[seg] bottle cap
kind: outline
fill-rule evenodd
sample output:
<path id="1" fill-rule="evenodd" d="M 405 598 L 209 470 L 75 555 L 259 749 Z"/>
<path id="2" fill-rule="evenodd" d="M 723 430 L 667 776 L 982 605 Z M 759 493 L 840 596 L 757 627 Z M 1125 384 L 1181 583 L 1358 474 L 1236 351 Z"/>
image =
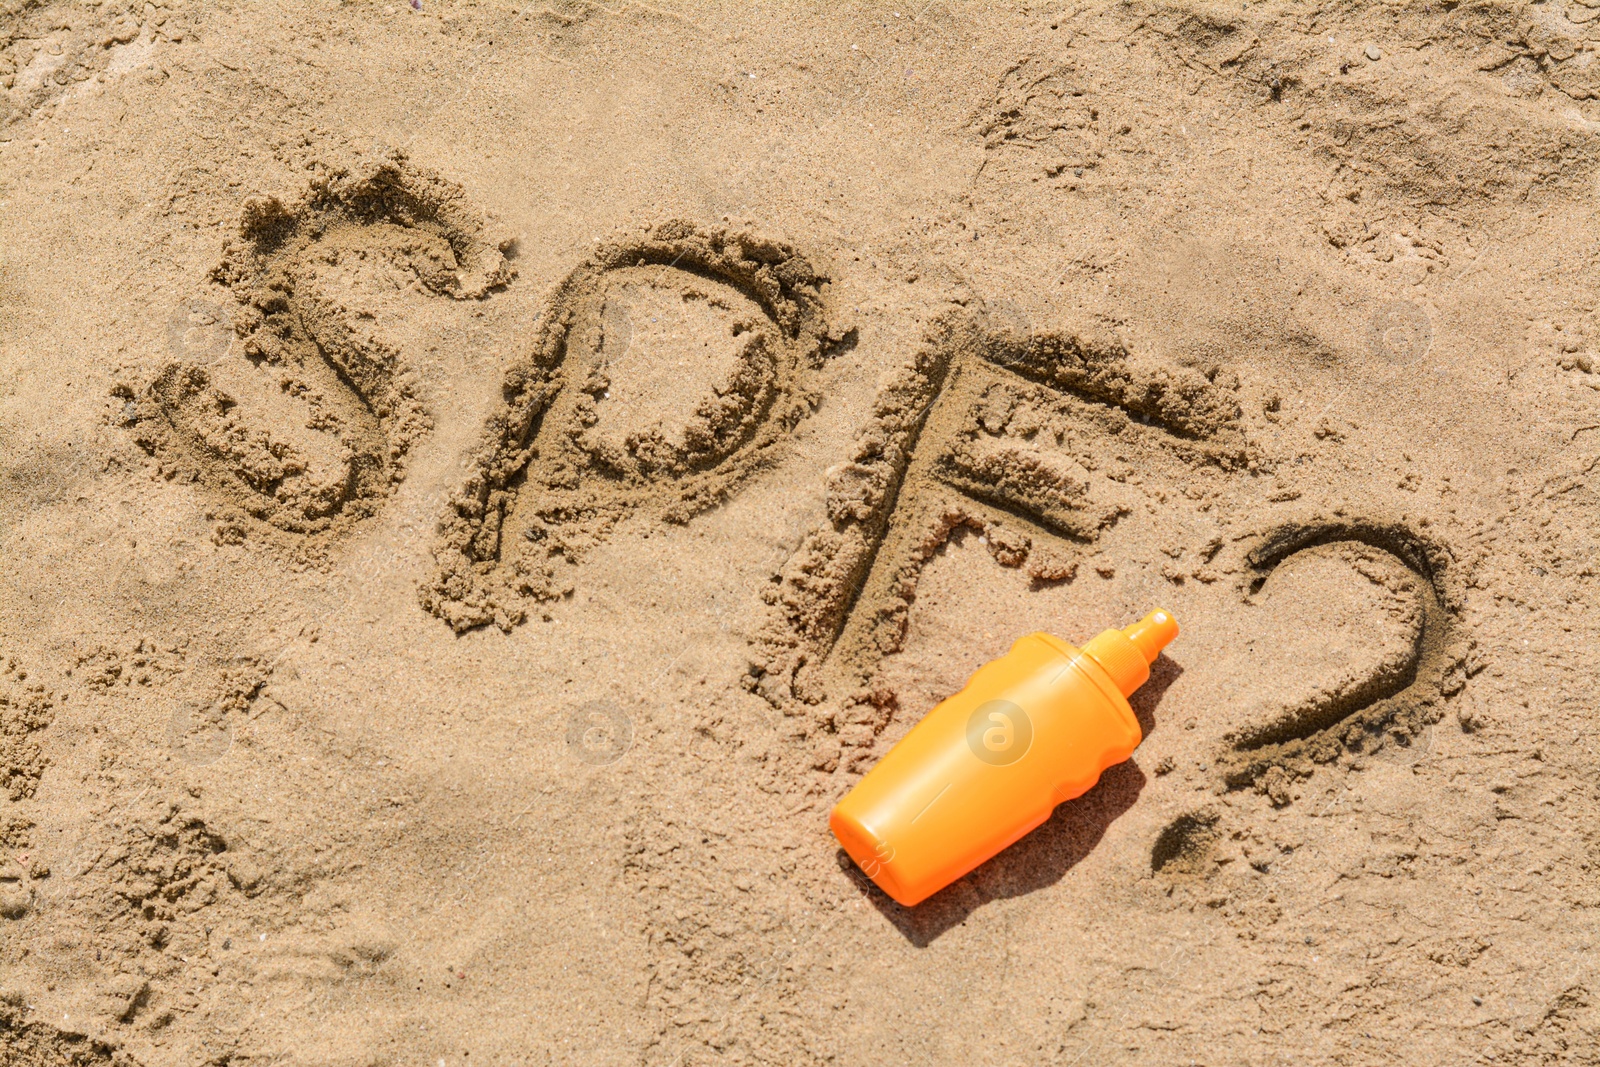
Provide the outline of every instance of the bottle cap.
<path id="1" fill-rule="evenodd" d="M 1156 609 L 1144 618 L 1121 631 L 1142 654 L 1147 664 L 1153 663 L 1162 651 L 1178 634 L 1179 628 L 1171 613 L 1163 609 Z"/>
<path id="2" fill-rule="evenodd" d="M 1178 627 L 1170 612 L 1158 608 L 1138 622 L 1120 630 L 1106 630 L 1083 646 L 1083 651 L 1095 660 L 1112 679 L 1124 696 L 1129 696 L 1148 679 L 1150 666 L 1164 648 L 1178 633 Z"/>

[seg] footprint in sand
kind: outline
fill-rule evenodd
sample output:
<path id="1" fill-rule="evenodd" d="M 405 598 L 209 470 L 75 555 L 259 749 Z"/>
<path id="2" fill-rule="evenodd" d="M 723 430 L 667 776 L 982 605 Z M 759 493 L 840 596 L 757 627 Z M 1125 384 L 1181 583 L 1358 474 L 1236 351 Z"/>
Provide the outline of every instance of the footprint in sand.
<path id="1" fill-rule="evenodd" d="M 817 400 L 805 383 L 833 342 L 824 319 L 820 277 L 795 249 L 750 235 L 672 222 L 647 230 L 636 239 L 606 245 L 556 287 L 531 350 L 507 375 L 503 400 L 435 546 L 439 575 L 421 591 L 423 604 L 459 632 L 493 622 L 506 630 L 524 620 L 530 607 L 571 592 L 571 570 L 626 515 L 640 511 L 659 521 L 682 522 L 725 499 L 776 450 Z"/>
<path id="2" fill-rule="evenodd" d="M 237 239 L 214 275 L 235 297 L 232 343 L 215 321 L 224 313 L 201 300 L 188 301 L 168 329 L 177 359 L 162 369 L 143 393 L 124 387 L 125 398 L 134 404 L 135 439 L 158 460 L 165 475 L 202 484 L 216 497 L 217 540 L 237 543 L 256 533 L 301 540 L 337 535 L 371 514 L 404 475 L 408 453 L 431 424 L 403 355 L 374 324 L 376 305 L 422 296 L 479 299 L 512 277 L 499 243 L 486 236 L 481 220 L 463 204 L 460 189 L 393 156 L 323 175 L 301 202 L 291 205 L 274 198 L 247 200 Z"/>

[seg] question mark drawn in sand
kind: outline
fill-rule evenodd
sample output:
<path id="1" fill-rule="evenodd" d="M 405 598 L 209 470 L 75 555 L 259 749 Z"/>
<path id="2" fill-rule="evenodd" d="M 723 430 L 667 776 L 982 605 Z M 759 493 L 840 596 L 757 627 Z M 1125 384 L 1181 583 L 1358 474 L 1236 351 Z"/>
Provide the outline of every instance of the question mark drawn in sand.
<path id="1" fill-rule="evenodd" d="M 1118 345 L 1038 332 L 1018 339 L 982 314 L 960 313 L 934 323 L 923 348 L 875 406 L 882 415 L 860 435 L 869 446 L 831 473 L 828 520 L 813 533 L 783 568 L 772 622 L 755 643 L 752 685 L 778 707 L 813 717 L 813 735 L 831 734 L 839 721 L 884 727 L 888 714 L 871 707 L 877 666 L 902 649 L 921 571 L 956 530 L 975 529 L 1000 565 L 1023 568 L 1039 584 L 1072 579 L 1106 533 L 1137 508 L 1154 506 L 1128 484 L 1146 480 L 1173 493 L 1192 485 L 1240 487 L 1239 508 L 1248 515 L 1263 503 L 1242 489 L 1250 448 L 1237 420 L 1237 401 L 1227 390 L 1193 371 L 1144 364 Z M 1320 545 L 1349 544 L 1384 554 L 1417 578 L 1422 616 L 1414 647 L 1394 673 L 1348 688 L 1338 705 L 1304 709 L 1230 732 L 1214 765 L 1231 787 L 1256 784 L 1274 768 L 1327 758 L 1361 730 L 1419 731 L 1435 718 L 1444 695 L 1458 686 L 1464 646 L 1453 624 L 1461 603 L 1449 550 L 1402 521 L 1311 516 L 1246 538 L 1241 559 L 1220 553 L 1221 540 L 1200 549 L 1193 577 L 1215 582 L 1219 570 L 1248 575 L 1239 593 L 1247 599 L 1288 559 Z M 859 769 L 873 754 L 873 737 L 865 736 L 856 752 L 820 746 L 819 770 Z"/>

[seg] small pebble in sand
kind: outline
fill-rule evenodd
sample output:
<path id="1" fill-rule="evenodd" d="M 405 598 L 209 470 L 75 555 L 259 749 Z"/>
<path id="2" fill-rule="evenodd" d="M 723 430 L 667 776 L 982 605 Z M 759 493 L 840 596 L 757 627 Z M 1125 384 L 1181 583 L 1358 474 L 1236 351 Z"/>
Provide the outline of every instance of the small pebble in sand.
<path id="1" fill-rule="evenodd" d="M 1382 58 L 1382 52 L 1376 45 L 1368 45 L 1365 50 L 1365 55 L 1369 61 L 1376 62 Z"/>

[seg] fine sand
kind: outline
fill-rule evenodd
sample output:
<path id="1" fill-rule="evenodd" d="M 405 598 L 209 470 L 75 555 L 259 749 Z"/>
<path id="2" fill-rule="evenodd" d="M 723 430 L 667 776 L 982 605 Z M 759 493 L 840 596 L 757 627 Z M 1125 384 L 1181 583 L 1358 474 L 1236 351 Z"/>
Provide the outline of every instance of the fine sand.
<path id="1" fill-rule="evenodd" d="M 852 1064 L 1600 1064 L 1600 620 L 1600 319 L 1600 0 L 886 5 L 386 0 L 0 0 L 0 1066 L 147 1067 Z M 1161 606 L 1184 628 L 1133 701 L 1147 736 L 1135 755 L 1019 844 L 913 910 L 892 903 L 849 862 L 827 829 L 827 809 L 928 709 L 1031 629 L 1079 642 Z"/>

